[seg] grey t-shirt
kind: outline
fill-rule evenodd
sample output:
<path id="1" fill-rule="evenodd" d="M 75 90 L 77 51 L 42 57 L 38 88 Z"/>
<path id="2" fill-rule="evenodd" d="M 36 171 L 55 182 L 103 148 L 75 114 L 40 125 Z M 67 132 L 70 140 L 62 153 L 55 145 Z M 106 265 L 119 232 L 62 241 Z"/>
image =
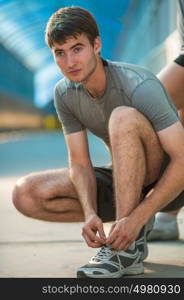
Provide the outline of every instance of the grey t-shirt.
<path id="1" fill-rule="evenodd" d="M 109 144 L 108 126 L 108 122 L 113 109 L 119 106 L 127 106 L 136 108 L 139 111 L 152 123 L 153 128 L 157 131 L 161 130 L 171 125 L 179 120 L 177 113 L 177 111 L 164 88 L 156 76 L 149 71 L 139 66 L 120 62 L 114 62 L 107 60 L 103 60 L 106 77 L 106 87 L 104 95 L 100 98 L 95 99 L 91 97 L 84 86 L 80 83 L 74 83 L 65 78 L 64 78 L 57 83 L 55 89 L 55 106 L 65 134 L 68 134 L 87 129 L 97 136 L 103 139 L 106 144 Z"/>

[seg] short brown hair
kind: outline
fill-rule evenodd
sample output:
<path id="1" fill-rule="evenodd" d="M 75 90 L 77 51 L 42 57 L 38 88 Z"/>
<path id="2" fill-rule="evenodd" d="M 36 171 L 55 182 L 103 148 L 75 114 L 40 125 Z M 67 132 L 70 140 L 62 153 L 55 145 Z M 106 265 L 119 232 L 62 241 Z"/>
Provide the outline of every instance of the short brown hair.
<path id="1" fill-rule="evenodd" d="M 47 44 L 51 49 L 55 42 L 58 43 L 65 43 L 67 38 L 71 36 L 77 37 L 75 36 L 82 34 L 86 34 L 91 44 L 94 45 L 94 41 L 97 36 L 99 36 L 99 30 L 96 22 L 93 16 L 90 12 L 85 9 L 78 7 L 65 7 L 60 9 L 53 14 L 51 16 L 47 24 L 45 34 L 45 39 Z"/>

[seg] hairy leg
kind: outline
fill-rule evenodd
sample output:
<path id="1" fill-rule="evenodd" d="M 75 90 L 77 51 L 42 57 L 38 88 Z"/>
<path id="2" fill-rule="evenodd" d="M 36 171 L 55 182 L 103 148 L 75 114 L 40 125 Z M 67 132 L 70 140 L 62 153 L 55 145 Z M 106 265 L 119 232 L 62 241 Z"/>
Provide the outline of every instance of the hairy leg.
<path id="1" fill-rule="evenodd" d="M 128 107 L 118 107 L 112 112 L 109 124 L 109 130 L 113 163 L 113 168 L 115 192 L 117 215 L 117 219 L 120 219 L 129 215 L 132 210 L 137 206 L 141 199 L 141 194 L 143 187 L 152 183 L 159 177 L 160 169 L 163 159 L 163 151 L 160 145 L 159 140 L 149 121 L 139 112 L 136 109 Z"/>
<path id="2" fill-rule="evenodd" d="M 79 222 L 84 220 L 83 212 L 79 201 L 77 195 L 76 191 L 69 177 L 69 169 L 57 169 L 55 170 L 48 170 L 40 172 L 32 173 L 26 176 L 19 179 L 16 184 L 13 191 L 13 202 L 15 206 L 20 212 L 29 217 L 35 218 L 48 221 L 63 222 Z"/>

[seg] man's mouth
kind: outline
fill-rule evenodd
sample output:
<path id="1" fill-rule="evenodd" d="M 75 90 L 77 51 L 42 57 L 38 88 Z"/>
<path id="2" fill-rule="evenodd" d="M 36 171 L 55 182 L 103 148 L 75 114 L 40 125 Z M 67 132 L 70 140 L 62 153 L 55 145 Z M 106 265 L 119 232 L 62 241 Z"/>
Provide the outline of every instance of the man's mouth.
<path id="1" fill-rule="evenodd" d="M 69 71 L 69 74 L 74 75 L 78 75 L 78 74 L 80 71 L 80 69 L 75 70 Z"/>

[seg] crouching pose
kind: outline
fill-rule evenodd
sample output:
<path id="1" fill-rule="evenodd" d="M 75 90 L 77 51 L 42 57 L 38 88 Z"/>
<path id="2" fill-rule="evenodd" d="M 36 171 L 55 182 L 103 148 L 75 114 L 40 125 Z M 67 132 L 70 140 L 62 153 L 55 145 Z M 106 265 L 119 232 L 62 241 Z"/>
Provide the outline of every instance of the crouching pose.
<path id="1" fill-rule="evenodd" d="M 69 156 L 69 168 L 46 171 L 28 175 L 18 180 L 13 193 L 13 199 L 15 207 L 26 216 L 48 221 L 65 222 L 73 222 L 84 221 L 82 232 L 83 237 L 89 247 L 100 248 L 96 255 L 84 266 L 80 267 L 77 271 L 77 277 L 109 278 L 120 277 L 126 274 L 140 274 L 144 271 L 143 262 L 148 253 L 147 242 L 147 235 L 151 229 L 155 213 L 164 208 L 168 210 L 179 209 L 183 204 L 182 193 L 184 189 L 184 131 L 177 114 L 177 111 L 161 83 L 152 73 L 139 66 L 102 59 L 100 55 L 101 42 L 97 25 L 92 15 L 86 10 L 76 7 L 65 7 L 54 13 L 49 20 L 46 29 L 46 40 L 53 54 L 56 63 L 65 77 L 57 83 L 55 90 L 55 104 L 58 115 L 62 123 Z M 112 167 L 96 167 L 92 165 L 89 152 L 87 136 L 87 129 L 103 140 L 109 149 L 112 159 Z M 113 221 L 109 234 L 105 235 L 103 223 L 109 221 Z"/>

